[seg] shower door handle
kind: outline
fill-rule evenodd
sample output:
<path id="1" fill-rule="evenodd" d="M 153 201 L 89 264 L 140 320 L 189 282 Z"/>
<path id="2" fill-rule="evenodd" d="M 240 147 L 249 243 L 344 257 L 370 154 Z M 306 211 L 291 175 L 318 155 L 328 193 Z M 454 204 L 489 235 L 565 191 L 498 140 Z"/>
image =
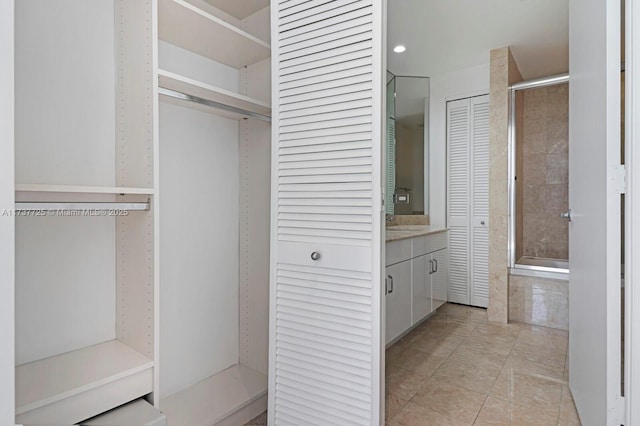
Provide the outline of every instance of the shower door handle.
<path id="1" fill-rule="evenodd" d="M 572 212 L 570 208 L 569 211 L 560 213 L 560 218 L 563 218 L 568 219 L 569 222 L 573 221 L 572 220 Z"/>

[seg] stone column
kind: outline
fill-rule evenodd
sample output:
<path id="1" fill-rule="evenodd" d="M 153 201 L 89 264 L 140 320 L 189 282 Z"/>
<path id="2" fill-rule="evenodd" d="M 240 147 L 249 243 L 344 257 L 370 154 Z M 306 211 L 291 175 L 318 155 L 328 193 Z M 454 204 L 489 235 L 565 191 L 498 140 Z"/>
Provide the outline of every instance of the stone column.
<path id="1" fill-rule="evenodd" d="M 508 87 L 515 82 L 522 81 L 521 75 L 508 47 L 491 50 L 490 57 L 490 164 L 489 187 L 489 298 L 488 317 L 490 321 L 504 323 L 508 323 L 508 168 L 508 132 L 509 110 L 509 94 Z"/>

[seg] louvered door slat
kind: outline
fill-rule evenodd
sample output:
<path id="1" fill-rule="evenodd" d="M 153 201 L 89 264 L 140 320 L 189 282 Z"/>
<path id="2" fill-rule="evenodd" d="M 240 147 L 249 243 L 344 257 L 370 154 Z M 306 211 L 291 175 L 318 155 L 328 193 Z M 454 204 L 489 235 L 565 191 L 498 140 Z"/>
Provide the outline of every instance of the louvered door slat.
<path id="1" fill-rule="evenodd" d="M 295 96 L 290 96 L 286 98 L 281 98 L 282 111 L 299 110 L 303 111 L 309 108 L 314 108 L 318 106 L 332 105 L 353 100 L 370 99 L 373 95 L 371 82 L 363 82 L 365 83 L 346 85 L 329 90 L 321 91 L 316 93 L 312 96 L 308 93 Z"/>
<path id="2" fill-rule="evenodd" d="M 366 376 L 361 376 L 341 371 L 327 371 L 321 366 L 313 364 L 304 364 L 289 357 L 286 362 L 278 364 L 279 369 L 309 377 L 316 377 L 323 376 L 325 381 L 333 380 L 340 381 L 343 387 L 346 387 L 356 385 L 366 385 L 368 381 Z"/>
<path id="3" fill-rule="evenodd" d="M 282 122 L 283 126 L 288 126 L 299 125 L 303 123 L 319 123 L 339 119 L 344 117 L 346 111 L 354 117 L 367 116 L 371 116 L 372 112 L 371 108 L 365 104 L 362 108 L 352 104 L 345 109 L 339 110 L 332 109 L 327 112 L 318 113 L 318 112 L 302 115 L 302 114 L 293 116 L 286 118 L 282 117 Z"/>
<path id="4" fill-rule="evenodd" d="M 380 380 L 378 376 L 381 341 L 380 307 L 381 229 L 380 152 L 382 136 L 381 104 L 382 70 L 381 4 L 372 0 L 290 1 L 273 2 L 273 109 L 274 153 L 272 221 L 272 268 L 269 417 L 271 423 L 279 425 L 374 425 L 380 422 Z M 312 259 L 311 252 L 320 253 Z"/>
<path id="5" fill-rule="evenodd" d="M 344 38 L 351 37 L 354 32 L 361 33 L 367 30 L 367 28 L 371 28 L 371 16 L 368 15 L 328 27 L 325 27 L 323 30 L 305 34 L 305 37 L 300 37 L 295 43 L 281 43 L 281 54 L 287 54 L 293 52 L 297 54 L 305 54 L 308 52 L 315 52 L 320 49 L 325 50 L 326 44 Z"/>
<path id="6" fill-rule="evenodd" d="M 300 5 L 298 10 L 294 10 L 293 14 L 291 9 L 287 9 L 280 11 L 285 15 L 278 18 L 278 26 L 281 34 L 294 36 L 297 34 L 293 30 L 303 28 L 297 33 L 304 32 L 304 27 L 321 23 L 335 17 L 362 7 L 367 2 L 362 2 L 358 0 L 338 0 L 330 1 L 320 0 L 305 3 Z"/>
<path id="7" fill-rule="evenodd" d="M 337 103 L 336 102 L 326 105 L 320 106 L 317 102 L 310 108 L 300 108 L 290 111 L 282 111 L 281 118 L 283 120 L 303 117 L 311 115 L 314 116 L 322 116 L 323 114 L 340 114 L 343 111 L 354 109 L 365 108 L 369 107 L 370 101 L 366 99 L 356 99 Z M 332 117 L 329 115 L 329 119 Z"/>
<path id="8" fill-rule="evenodd" d="M 328 138 L 334 136 L 346 141 L 355 140 L 360 140 L 361 134 L 365 132 L 368 134 L 372 131 L 371 124 L 366 122 L 366 120 L 362 120 L 360 124 L 352 124 L 338 127 L 296 131 L 285 131 L 279 134 L 283 143 L 285 141 L 284 147 L 292 147 L 304 145 L 311 143 L 322 143 L 324 137 Z"/>
<path id="9" fill-rule="evenodd" d="M 294 170 L 305 167 L 300 162 L 307 162 L 314 168 L 347 165 L 355 165 L 359 166 L 366 165 L 371 165 L 372 162 L 370 156 L 370 152 L 364 151 L 360 156 L 356 155 L 352 152 L 339 152 L 343 155 L 349 155 L 349 157 L 344 157 L 340 158 L 336 156 L 328 159 L 315 158 L 319 156 L 307 156 L 307 158 L 297 157 L 299 158 L 287 158 L 281 159 L 279 164 L 281 169 L 288 170 Z"/>
<path id="10" fill-rule="evenodd" d="M 307 132 L 314 130 L 330 129 L 339 127 L 341 128 L 369 123 L 371 113 L 371 109 L 358 109 L 356 110 L 352 110 L 352 116 L 340 118 L 336 117 L 332 118 L 313 116 L 307 116 L 306 119 L 299 119 L 297 124 L 291 124 L 283 121 L 281 125 L 283 134 L 287 133 L 304 131 Z"/>
<path id="11" fill-rule="evenodd" d="M 286 37 L 281 40 L 282 45 L 285 46 L 328 34 L 348 27 L 352 27 L 354 23 L 361 24 L 363 19 L 366 19 L 370 14 L 370 10 L 366 8 L 360 8 L 334 17 L 321 22 L 306 26 L 306 31 L 298 34 L 294 36 Z"/>
<path id="12" fill-rule="evenodd" d="M 355 386 L 351 380 L 354 380 L 354 377 L 350 377 L 348 381 L 340 377 L 334 377 L 317 373 L 311 370 L 299 368 L 286 364 L 280 364 L 280 370 L 284 377 L 295 378 L 299 378 L 305 381 L 313 381 L 336 387 L 338 394 L 344 389 L 348 391 L 357 390 L 357 385 L 367 384 L 367 383 L 356 379 L 357 382 Z"/>
<path id="13" fill-rule="evenodd" d="M 365 40 L 360 43 L 343 46 L 332 50 L 324 51 L 314 54 L 291 59 L 281 64 L 281 75 L 284 77 L 300 72 L 347 62 L 351 60 L 357 59 L 371 55 L 373 44 L 370 40 Z"/>
<path id="14" fill-rule="evenodd" d="M 358 132 L 353 133 L 320 137 L 306 138 L 288 141 L 282 141 L 281 146 L 281 151 L 282 155 L 290 155 L 304 153 L 315 153 L 342 152 L 343 158 L 352 154 L 349 151 L 357 149 L 369 149 L 371 144 L 367 142 L 372 137 L 371 132 Z"/>
<path id="15" fill-rule="evenodd" d="M 346 364 L 329 360 L 316 356 L 309 356 L 303 353 L 292 351 L 288 351 L 284 349 L 279 349 L 277 355 L 279 356 L 280 366 L 285 365 L 290 365 L 307 366 L 311 369 L 316 369 L 324 374 L 339 374 L 346 379 L 355 385 L 359 383 L 363 384 L 362 379 L 370 378 L 370 373 L 368 370 L 355 368 L 351 365 Z M 350 378 L 355 376 L 357 378 Z"/>
<path id="16" fill-rule="evenodd" d="M 368 23 L 364 28 L 357 27 L 359 32 L 355 33 L 352 33 L 353 30 L 346 32 L 348 34 L 354 34 L 338 39 L 334 39 L 321 45 L 310 46 L 300 50 L 294 50 L 288 53 L 284 53 L 282 56 L 283 61 L 292 60 L 309 56 L 308 60 L 315 55 L 320 58 L 329 51 L 337 47 L 353 44 L 363 43 L 370 39 L 370 35 L 373 25 Z"/>

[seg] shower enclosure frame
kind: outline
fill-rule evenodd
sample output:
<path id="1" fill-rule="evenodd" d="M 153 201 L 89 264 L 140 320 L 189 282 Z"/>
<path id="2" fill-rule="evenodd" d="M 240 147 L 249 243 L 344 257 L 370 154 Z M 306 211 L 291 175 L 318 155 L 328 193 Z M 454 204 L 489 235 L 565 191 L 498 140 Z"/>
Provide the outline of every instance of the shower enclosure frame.
<path id="1" fill-rule="evenodd" d="M 567 279 L 569 272 L 569 268 L 552 267 L 552 266 L 518 264 L 516 258 L 516 163 L 516 95 L 519 90 L 523 90 L 563 84 L 569 82 L 569 74 L 561 74 L 527 81 L 515 83 L 509 87 L 509 108 L 508 131 L 508 195 L 509 209 L 508 232 L 508 264 L 510 273 L 516 275 L 530 275 L 551 278 Z"/>

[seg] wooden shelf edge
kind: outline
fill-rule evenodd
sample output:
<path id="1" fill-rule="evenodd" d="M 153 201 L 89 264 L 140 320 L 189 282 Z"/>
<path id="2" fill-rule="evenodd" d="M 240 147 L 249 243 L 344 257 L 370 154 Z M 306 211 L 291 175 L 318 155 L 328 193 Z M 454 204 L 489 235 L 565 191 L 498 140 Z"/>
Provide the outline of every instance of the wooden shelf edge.
<path id="1" fill-rule="evenodd" d="M 164 70 L 158 69 L 159 87 L 198 97 L 206 100 L 223 104 L 231 107 L 266 116 L 271 116 L 271 105 L 266 102 L 243 95 L 202 82 Z"/>
<path id="2" fill-rule="evenodd" d="M 154 195 L 154 188 L 124 187 L 88 186 L 74 185 L 58 185 L 36 184 L 16 184 L 15 189 L 16 192 L 40 192 L 63 193 L 77 193 L 100 194 L 109 194 Z"/>
<path id="3" fill-rule="evenodd" d="M 118 341 L 114 340 L 25 364 L 16 367 L 16 414 L 19 415 L 81 394 L 108 384 L 113 383 L 154 367 L 154 361 Z M 74 384 L 69 386 L 55 386 L 55 384 L 47 383 L 50 388 L 61 388 L 54 392 L 46 393 L 32 397 L 27 396 L 28 390 L 24 390 L 25 381 L 32 382 L 38 378 L 41 383 L 56 376 L 55 369 L 66 370 L 57 375 Z M 91 365 L 91 361 L 95 364 L 100 364 L 98 369 L 104 369 L 104 363 L 113 362 L 112 372 L 108 374 L 93 374 L 93 378 L 85 380 L 72 375 L 78 371 L 67 367 Z M 38 390 L 42 392 L 42 386 Z"/>

